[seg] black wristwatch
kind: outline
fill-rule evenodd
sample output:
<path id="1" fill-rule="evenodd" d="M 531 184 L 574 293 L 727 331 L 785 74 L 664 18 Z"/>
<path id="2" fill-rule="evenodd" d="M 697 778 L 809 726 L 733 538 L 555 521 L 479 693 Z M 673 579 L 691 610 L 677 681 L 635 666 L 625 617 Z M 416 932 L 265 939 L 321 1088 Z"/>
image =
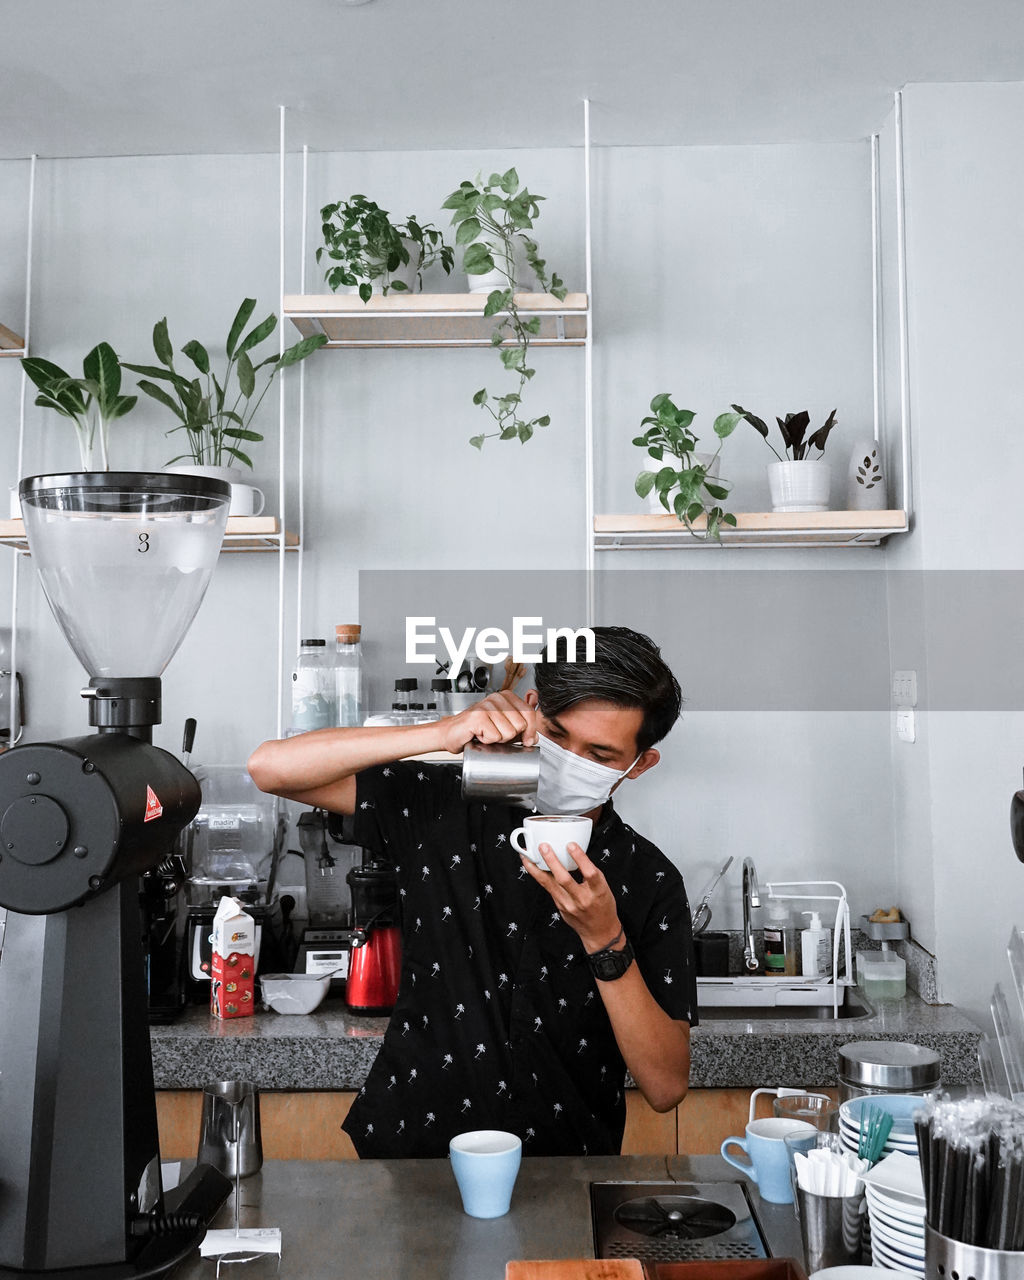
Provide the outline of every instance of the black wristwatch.
<path id="1" fill-rule="evenodd" d="M 627 937 L 625 945 L 621 950 L 613 950 L 611 945 L 587 956 L 588 962 L 595 977 L 602 981 L 613 981 L 624 975 L 634 960 L 634 952 Z"/>

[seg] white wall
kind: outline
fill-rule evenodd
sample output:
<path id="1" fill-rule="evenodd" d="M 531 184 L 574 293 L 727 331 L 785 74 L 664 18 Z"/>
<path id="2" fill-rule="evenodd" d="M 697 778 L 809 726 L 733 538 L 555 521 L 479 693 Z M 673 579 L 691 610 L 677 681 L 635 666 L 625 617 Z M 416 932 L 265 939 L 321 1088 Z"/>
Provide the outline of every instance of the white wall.
<path id="1" fill-rule="evenodd" d="M 925 629 L 923 681 L 933 705 L 919 717 L 919 742 L 913 747 L 894 747 L 901 894 L 927 919 L 926 899 L 930 894 L 942 997 L 970 1009 L 988 1026 L 988 998 L 995 983 L 1010 981 L 1005 949 L 1011 926 L 1024 920 L 1024 873 L 1009 844 L 1008 805 L 1024 764 L 1024 722 L 1015 685 L 1022 636 L 1015 614 L 1024 541 L 1020 497 L 1024 444 L 1017 419 L 1024 322 L 1020 303 L 1024 282 L 1020 218 L 1024 171 L 1019 142 L 1024 120 L 1024 84 L 911 86 L 905 92 L 908 263 L 914 470 L 917 517 L 915 534 L 890 552 L 893 567 L 924 570 L 920 606 L 935 623 Z M 960 600 L 980 591 L 981 604 L 972 608 L 976 639 L 962 643 L 956 665 L 975 682 L 977 698 L 949 698 L 952 666 L 943 646 Z M 904 655 L 922 651 L 919 642 L 893 657 L 895 666 L 912 665 Z M 1011 571 L 997 582 L 981 576 L 996 570 Z"/>
<path id="2" fill-rule="evenodd" d="M 806 407 L 820 420 L 836 405 L 842 425 L 830 450 L 843 473 L 851 437 L 871 428 L 870 214 L 867 144 L 598 151 L 595 156 L 595 366 L 598 510 L 639 510 L 631 485 L 643 457 L 629 443 L 653 393 L 669 389 L 706 424 L 734 398 L 767 417 Z M 538 351 L 529 405 L 552 415 L 552 425 L 528 446 L 489 443 L 480 455 L 465 443 L 482 422 L 471 393 L 502 379 L 491 351 L 322 353 L 306 366 L 308 524 L 302 632 L 320 634 L 355 616 L 359 569 L 582 569 L 583 353 Z M 229 156 L 42 162 L 40 172 L 34 351 L 70 365 L 104 337 L 127 359 L 148 360 L 151 324 L 166 313 L 176 346 L 195 335 L 217 345 L 242 295 L 253 293 L 268 310 L 276 294 L 276 164 L 270 158 Z M 848 882 L 855 914 L 896 898 L 888 718 L 881 703 L 859 715 L 837 707 L 719 710 L 712 697 L 691 707 L 665 746 L 665 764 L 622 800 L 627 817 L 666 845 L 696 893 L 729 851 L 738 859 L 715 904 L 715 923 L 738 926 L 739 861 L 752 854 L 764 880 L 815 874 Z M 185 715 L 199 717 L 196 759 L 235 763 L 274 728 L 276 562 L 270 557 L 224 557 L 203 610 L 165 676 L 165 722 L 157 741 L 175 750 Z M 434 152 L 312 156 L 309 223 L 320 204 L 362 190 L 396 212 L 430 217 L 460 178 L 515 162 L 531 187 L 548 196 L 539 230 L 544 255 L 574 289 L 583 287 L 581 151 L 575 149 L 500 155 Z M 690 694 L 701 685 L 688 635 L 715 632 L 717 615 L 687 613 L 688 580 L 708 572 L 879 569 L 885 552 L 726 551 L 602 556 L 601 567 L 615 574 L 655 571 L 646 617 Z M 82 676 L 55 629 L 30 572 L 23 575 L 20 618 L 33 738 L 81 732 L 86 718 L 75 696 Z M 729 441 L 723 472 L 736 482 L 734 509 L 764 508 L 766 447 L 749 428 Z M 158 466 L 170 456 L 157 409 L 147 404 L 116 428 L 116 466 Z M 799 646 L 779 652 L 764 618 L 752 612 L 737 624 L 750 634 L 744 666 L 763 673 L 763 686 L 822 657 Z M 71 427 L 29 406 L 27 472 L 68 467 L 76 458 Z M 11 361 L 0 367 L 0 466 L 12 483 L 19 374 Z M 257 481 L 273 476 L 277 427 L 268 411 Z M 24 165 L 0 168 L 3 207 L 22 198 Z M 870 650 L 887 644 L 884 628 L 851 618 L 848 630 Z M 0 281 L 20 272 L 20 241 L 0 244 Z M 298 286 L 293 190 L 288 288 Z M 9 617 L 7 593 L 0 579 L 0 626 Z M 289 408 L 294 411 L 298 379 L 290 379 Z"/>

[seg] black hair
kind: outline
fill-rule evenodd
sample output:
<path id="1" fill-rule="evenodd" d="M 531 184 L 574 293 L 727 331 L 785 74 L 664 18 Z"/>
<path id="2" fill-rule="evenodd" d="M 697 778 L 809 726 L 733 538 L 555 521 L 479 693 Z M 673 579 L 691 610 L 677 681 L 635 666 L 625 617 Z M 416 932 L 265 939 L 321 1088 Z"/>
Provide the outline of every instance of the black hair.
<path id="1" fill-rule="evenodd" d="M 643 711 L 643 719 L 637 734 L 637 749 L 642 752 L 663 739 L 674 725 L 681 711 L 682 696 L 679 684 L 662 657 L 659 647 L 645 635 L 623 626 L 592 627 L 595 640 L 593 662 L 586 662 L 586 637 L 577 633 L 574 638 L 575 661 L 569 661 L 568 639 L 562 634 L 555 641 L 553 660 L 550 650 L 545 656 L 548 660 L 536 663 L 534 675 L 540 710 L 546 716 L 555 717 L 568 708 L 586 699 L 597 699 Z"/>

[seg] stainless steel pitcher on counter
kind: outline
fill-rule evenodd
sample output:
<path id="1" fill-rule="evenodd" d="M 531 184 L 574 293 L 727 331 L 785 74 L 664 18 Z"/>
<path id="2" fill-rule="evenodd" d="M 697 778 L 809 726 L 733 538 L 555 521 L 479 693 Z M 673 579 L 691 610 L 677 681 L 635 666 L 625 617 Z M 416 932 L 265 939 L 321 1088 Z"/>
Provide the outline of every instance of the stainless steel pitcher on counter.
<path id="1" fill-rule="evenodd" d="M 212 1166 L 229 1178 L 248 1177 L 259 1171 L 263 1162 L 258 1093 L 255 1085 L 248 1081 L 219 1081 L 204 1087 L 202 1113 L 197 1161 Z"/>

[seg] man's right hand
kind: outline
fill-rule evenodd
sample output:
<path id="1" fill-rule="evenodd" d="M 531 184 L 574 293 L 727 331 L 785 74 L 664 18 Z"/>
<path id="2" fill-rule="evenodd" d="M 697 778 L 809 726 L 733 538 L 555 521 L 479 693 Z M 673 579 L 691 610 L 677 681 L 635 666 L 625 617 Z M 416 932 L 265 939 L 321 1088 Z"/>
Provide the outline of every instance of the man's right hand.
<path id="1" fill-rule="evenodd" d="M 454 753 L 460 753 L 468 742 L 475 740 L 489 744 L 521 740 L 526 747 L 534 746 L 537 741 L 537 711 L 512 691 L 500 691 L 487 696 L 467 709 L 442 721 L 444 750 Z"/>

